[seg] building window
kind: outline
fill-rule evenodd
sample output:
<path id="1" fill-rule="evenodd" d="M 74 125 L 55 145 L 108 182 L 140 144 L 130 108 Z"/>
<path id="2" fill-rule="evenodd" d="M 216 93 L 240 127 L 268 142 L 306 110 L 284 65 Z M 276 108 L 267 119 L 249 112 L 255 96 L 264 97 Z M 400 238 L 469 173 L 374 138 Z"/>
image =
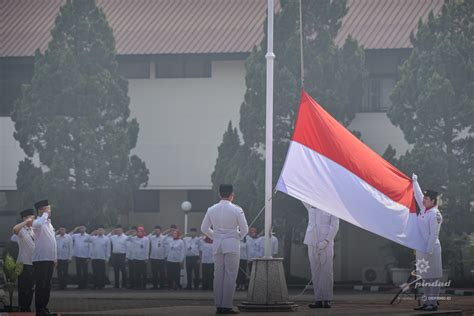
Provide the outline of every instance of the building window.
<path id="1" fill-rule="evenodd" d="M 150 63 L 146 61 L 119 61 L 119 73 L 123 76 L 128 79 L 150 79 Z"/>
<path id="2" fill-rule="evenodd" d="M 160 201 L 159 196 L 159 190 L 139 190 L 134 192 L 134 212 L 145 213 L 157 213 L 160 211 L 159 202 Z"/>
<path id="3" fill-rule="evenodd" d="M 391 105 L 390 98 L 390 94 L 397 80 L 392 76 L 388 76 L 386 77 L 374 77 L 369 79 L 366 85 L 365 95 L 361 110 L 363 112 L 386 112 Z"/>
<path id="4" fill-rule="evenodd" d="M 190 59 L 188 60 L 160 60 L 156 62 L 156 78 L 211 78 L 211 61 L 207 60 L 198 60 Z"/>
<path id="5" fill-rule="evenodd" d="M 216 198 L 218 197 L 215 197 L 212 190 L 188 190 L 187 193 L 187 200 L 191 202 L 192 204 L 192 212 L 206 212 L 209 207 L 216 203 Z"/>
<path id="6" fill-rule="evenodd" d="M 33 64 L 29 63 L 0 63 L 0 116 L 10 116 L 13 109 L 14 103 L 21 95 L 21 88 L 22 84 L 29 83 L 31 80 L 33 73 Z"/>

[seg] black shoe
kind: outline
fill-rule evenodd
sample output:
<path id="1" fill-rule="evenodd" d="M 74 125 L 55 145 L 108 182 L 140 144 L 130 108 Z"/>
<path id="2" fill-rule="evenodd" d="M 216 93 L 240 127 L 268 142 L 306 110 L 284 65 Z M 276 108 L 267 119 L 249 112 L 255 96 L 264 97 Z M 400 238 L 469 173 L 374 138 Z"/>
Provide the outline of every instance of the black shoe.
<path id="1" fill-rule="evenodd" d="M 317 301 L 314 303 L 312 303 L 307 306 L 310 308 L 323 308 L 323 302 L 321 301 Z"/>
<path id="2" fill-rule="evenodd" d="M 423 310 L 426 311 L 437 311 L 438 309 L 438 307 L 434 305 L 429 305 Z"/>
<path id="3" fill-rule="evenodd" d="M 323 308 L 331 308 L 331 306 L 330 301 L 323 301 Z"/>
<path id="4" fill-rule="evenodd" d="M 419 311 L 423 311 L 429 306 L 427 305 L 424 304 L 424 305 L 416 307 L 415 309 L 414 307 L 414 310 Z"/>
<path id="5" fill-rule="evenodd" d="M 240 312 L 239 311 L 235 311 L 231 308 L 222 308 L 220 314 L 240 314 Z"/>

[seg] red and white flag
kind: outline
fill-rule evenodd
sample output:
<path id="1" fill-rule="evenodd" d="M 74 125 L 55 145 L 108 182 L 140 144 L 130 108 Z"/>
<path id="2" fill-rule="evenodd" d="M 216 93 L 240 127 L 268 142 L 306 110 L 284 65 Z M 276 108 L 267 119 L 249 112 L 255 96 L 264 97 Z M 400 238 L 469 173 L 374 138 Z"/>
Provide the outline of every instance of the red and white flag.
<path id="1" fill-rule="evenodd" d="M 425 251 L 426 246 L 419 232 L 416 220 L 416 210 L 412 180 L 381 157 L 358 139 L 338 122 L 304 91 L 302 91 L 300 105 L 293 136 L 276 189 L 359 227 L 413 249 Z"/>

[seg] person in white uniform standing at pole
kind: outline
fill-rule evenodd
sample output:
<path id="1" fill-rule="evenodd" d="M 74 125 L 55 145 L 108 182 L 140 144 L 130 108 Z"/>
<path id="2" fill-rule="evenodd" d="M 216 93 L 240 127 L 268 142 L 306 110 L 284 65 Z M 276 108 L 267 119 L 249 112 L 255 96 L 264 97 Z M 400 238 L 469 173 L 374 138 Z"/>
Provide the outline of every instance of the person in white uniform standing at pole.
<path id="1" fill-rule="evenodd" d="M 38 217 L 34 220 L 32 225 L 35 236 L 35 248 L 32 259 L 33 263 L 33 273 L 35 281 L 35 303 L 36 315 L 49 315 L 50 313 L 47 307 L 50 298 L 51 282 L 54 266 L 57 261 L 57 245 L 55 235 L 55 230 L 51 223 L 51 207 L 49 204 L 48 200 L 43 200 L 34 204 L 37 211 Z"/>
<path id="2" fill-rule="evenodd" d="M 217 307 L 216 314 L 238 314 L 239 312 L 233 310 L 233 298 L 236 286 L 236 280 L 239 268 L 240 252 L 240 241 L 248 232 L 248 225 L 243 210 L 238 206 L 232 203 L 234 197 L 232 185 L 222 184 L 219 188 L 219 192 L 221 197 L 221 201 L 208 209 L 202 223 L 201 228 L 202 232 L 213 240 L 214 268 L 214 292 L 215 306 Z"/>
<path id="3" fill-rule="evenodd" d="M 439 282 L 442 277 L 442 266 L 441 245 L 439 239 L 439 235 L 441 224 L 443 220 L 442 216 L 437 207 L 438 192 L 431 190 L 422 191 L 417 181 L 417 176 L 413 174 L 413 183 L 415 199 L 420 209 L 420 213 L 417 217 L 418 226 L 426 244 L 426 252 L 416 251 L 416 266 L 417 274 L 421 275 L 424 295 L 422 296 L 423 304 L 422 306 L 415 308 L 415 310 L 434 311 L 438 310 L 438 299 L 440 288 Z"/>
<path id="4" fill-rule="evenodd" d="M 308 225 L 305 237 L 304 242 L 308 247 L 308 254 L 311 268 L 312 280 L 315 298 L 315 303 L 309 304 L 309 308 L 331 308 L 330 302 L 333 298 L 333 268 L 334 246 L 334 240 L 339 228 L 339 219 L 328 213 L 304 203 L 308 211 Z"/>

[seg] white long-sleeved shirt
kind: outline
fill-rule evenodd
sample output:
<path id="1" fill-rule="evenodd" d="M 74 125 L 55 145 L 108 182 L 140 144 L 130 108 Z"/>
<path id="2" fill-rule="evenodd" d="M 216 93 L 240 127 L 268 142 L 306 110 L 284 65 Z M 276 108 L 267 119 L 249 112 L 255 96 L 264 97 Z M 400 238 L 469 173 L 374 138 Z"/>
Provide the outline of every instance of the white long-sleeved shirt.
<path id="1" fill-rule="evenodd" d="M 306 203 L 303 203 L 307 209 L 308 213 L 308 224 L 304 240 L 304 244 L 314 246 L 318 246 L 319 243 L 325 240 L 332 245 L 337 234 L 339 227 L 339 218 L 326 212 L 312 206 Z"/>
<path id="2" fill-rule="evenodd" d="M 240 241 L 248 232 L 248 226 L 243 209 L 227 200 L 222 200 L 208 209 L 201 225 L 201 231 L 212 239 L 213 239 L 213 245 L 214 253 L 240 253 Z"/>
<path id="3" fill-rule="evenodd" d="M 214 262 L 213 248 L 213 244 L 212 243 L 208 243 L 203 240 L 201 240 L 201 242 L 200 249 L 202 254 L 201 261 L 204 264 L 213 264 Z"/>
<path id="4" fill-rule="evenodd" d="M 79 258 L 90 258 L 90 243 L 85 241 L 89 239 L 89 234 L 85 233 L 81 234 L 81 233 L 70 234 L 73 240 L 73 256 Z"/>
<path id="5" fill-rule="evenodd" d="M 57 248 L 57 252 L 58 260 L 70 260 L 72 259 L 73 249 L 73 240 L 71 236 L 67 234 L 66 234 L 62 236 L 60 235 L 56 235 Z"/>
<path id="6" fill-rule="evenodd" d="M 186 256 L 199 256 L 201 240 L 202 239 L 196 236 L 197 237 L 186 236 L 188 237 L 184 237 L 183 240 L 185 242 L 186 248 Z"/>
<path id="7" fill-rule="evenodd" d="M 127 247 L 131 247 L 130 252 L 130 258 L 128 259 L 135 260 L 148 260 L 149 258 L 150 246 L 150 242 L 149 238 L 145 236 L 141 238 L 140 239 L 137 235 L 132 237 L 128 237 L 127 241 L 131 242 L 127 245 Z"/>
<path id="8" fill-rule="evenodd" d="M 178 239 L 176 240 L 172 239 L 168 241 L 166 245 L 167 249 L 167 261 L 172 262 L 183 262 L 185 258 L 186 254 L 186 249 L 184 241 L 182 239 Z"/>
<path id="9" fill-rule="evenodd" d="M 429 209 L 426 209 L 423 204 L 423 198 L 424 196 L 420 186 L 416 179 L 413 182 L 414 193 L 415 199 L 420 209 L 420 213 L 417 218 L 418 227 L 422 236 L 425 241 L 426 247 L 426 253 L 430 254 L 434 252 L 436 248 L 440 249 L 441 245 L 439 239 L 440 228 L 443 220 L 441 213 L 436 206 Z"/>
<path id="10" fill-rule="evenodd" d="M 167 248 L 166 249 L 167 236 L 161 235 L 158 236 L 154 234 L 151 234 L 147 237 L 150 239 L 151 249 L 150 255 L 150 259 L 156 259 L 163 260 L 166 258 L 167 254 L 166 252 Z"/>
<path id="11" fill-rule="evenodd" d="M 246 239 L 247 243 L 247 249 L 248 257 L 247 255 L 248 260 L 252 260 L 258 258 L 260 258 L 260 245 L 259 238 L 253 238 L 249 236 L 248 235 Z"/>
<path id="12" fill-rule="evenodd" d="M 17 242 L 19 247 L 19 251 L 17 261 L 22 263 L 25 265 L 32 265 L 32 260 L 34 252 L 35 246 L 35 237 L 32 228 L 25 226 L 19 230 L 17 237 Z"/>
<path id="13" fill-rule="evenodd" d="M 258 255 L 259 257 L 263 257 L 264 256 L 265 248 L 265 236 L 262 236 L 258 238 Z M 273 235 L 272 234 L 271 241 L 271 246 L 272 256 L 276 256 L 278 253 L 278 238 Z"/>
<path id="14" fill-rule="evenodd" d="M 124 234 L 120 234 L 122 235 L 113 235 L 109 236 L 110 242 L 111 240 L 112 249 L 112 253 L 115 254 L 126 254 L 127 250 L 127 238 L 129 237 Z"/>
<path id="15" fill-rule="evenodd" d="M 54 228 L 51 223 L 47 212 L 44 212 L 41 217 L 36 218 L 33 222 L 32 226 L 35 236 L 35 248 L 34 253 L 32 258 L 32 262 L 47 261 L 57 261 L 57 247 Z"/>
<path id="16" fill-rule="evenodd" d="M 94 260 L 109 260 L 111 253 L 111 245 L 110 240 L 107 236 L 101 235 L 103 236 L 96 235 L 98 236 L 89 236 L 86 240 L 86 242 L 90 243 L 90 258 Z"/>
<path id="17" fill-rule="evenodd" d="M 241 240 L 240 243 L 240 260 L 248 260 L 248 246 L 246 240 L 244 243 L 244 240 Z M 245 240 L 249 239 L 248 238 L 247 236 Z"/>

